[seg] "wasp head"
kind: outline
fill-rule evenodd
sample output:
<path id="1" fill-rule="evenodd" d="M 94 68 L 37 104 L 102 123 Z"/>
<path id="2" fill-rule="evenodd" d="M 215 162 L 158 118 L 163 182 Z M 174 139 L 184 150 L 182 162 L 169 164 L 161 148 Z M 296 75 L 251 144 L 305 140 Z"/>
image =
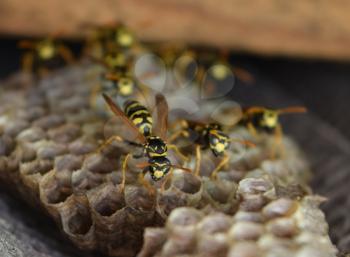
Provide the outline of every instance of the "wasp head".
<path id="1" fill-rule="evenodd" d="M 50 39 L 46 39 L 39 42 L 38 43 L 36 49 L 40 58 L 46 60 L 50 59 L 55 56 L 56 52 L 56 47 L 55 43 L 51 40 Z"/>
<path id="2" fill-rule="evenodd" d="M 228 148 L 230 144 L 229 137 L 221 131 L 216 129 L 210 129 L 208 135 L 210 148 L 215 156 L 222 156 L 224 153 Z"/>
<path id="3" fill-rule="evenodd" d="M 263 112 L 261 122 L 261 126 L 266 127 L 271 129 L 275 128 L 278 124 L 278 112 L 273 110 L 271 110 L 267 109 Z"/>
<path id="4" fill-rule="evenodd" d="M 152 179 L 155 181 L 157 181 L 163 178 L 169 172 L 171 168 L 171 164 L 170 160 L 165 157 L 154 157 L 156 158 L 151 158 L 149 161 L 150 167 L 149 165 L 149 169 Z"/>
<path id="5" fill-rule="evenodd" d="M 115 40 L 117 44 L 121 47 L 126 48 L 130 48 L 135 42 L 135 38 L 133 34 L 129 29 L 124 26 L 121 26 L 116 29 L 116 33 Z"/>

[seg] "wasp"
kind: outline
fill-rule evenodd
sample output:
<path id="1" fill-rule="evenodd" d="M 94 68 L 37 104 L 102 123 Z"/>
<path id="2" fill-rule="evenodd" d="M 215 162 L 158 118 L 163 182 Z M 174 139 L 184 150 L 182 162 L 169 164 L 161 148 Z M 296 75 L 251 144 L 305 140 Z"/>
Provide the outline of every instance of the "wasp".
<path id="1" fill-rule="evenodd" d="M 185 83 L 187 84 L 193 82 L 200 87 L 201 92 L 203 97 L 209 97 L 213 98 L 223 96 L 231 90 L 235 82 L 236 78 L 248 84 L 254 83 L 254 77 L 251 73 L 244 69 L 239 67 L 233 66 L 229 63 L 229 59 L 228 52 L 224 51 L 218 53 L 213 51 L 210 52 L 191 49 L 181 45 L 176 45 L 172 47 L 164 47 L 158 52 L 163 61 L 166 68 L 171 68 L 175 74 L 174 74 L 180 85 Z"/>
<path id="2" fill-rule="evenodd" d="M 237 78 L 246 83 L 252 83 L 255 81 L 253 76 L 251 73 L 244 69 L 236 66 L 232 66 L 229 62 L 229 53 L 226 51 L 222 51 L 219 53 L 213 52 L 209 52 L 195 51 L 190 49 L 186 49 L 178 56 L 178 60 L 183 60 L 176 63 L 178 66 L 177 68 L 184 74 L 190 69 L 193 61 L 197 61 L 197 70 L 196 79 L 199 83 L 204 81 L 206 75 L 214 81 L 222 81 L 228 78 L 234 74 Z"/>
<path id="3" fill-rule="evenodd" d="M 283 134 L 282 127 L 279 121 L 279 116 L 283 114 L 292 113 L 304 113 L 308 110 L 305 107 L 297 106 L 290 107 L 282 109 L 271 109 L 257 106 L 253 106 L 243 110 L 243 115 L 241 120 L 239 123 L 247 127 L 249 131 L 254 137 L 258 137 L 258 132 L 273 133 L 275 137 L 275 146 L 281 146 L 282 142 L 282 136 Z M 276 148 L 272 154 L 274 157 Z M 279 149 L 283 152 L 283 148 Z"/>
<path id="4" fill-rule="evenodd" d="M 174 123 L 172 127 L 174 127 L 178 124 L 180 124 L 181 129 L 174 133 L 172 137 L 169 140 L 169 142 L 173 142 L 177 138 L 181 136 L 193 140 L 196 146 L 195 148 L 196 156 L 195 175 L 199 175 L 200 170 L 201 156 L 201 150 L 205 150 L 210 149 L 214 156 L 217 157 L 222 158 L 220 162 L 212 172 L 211 175 L 212 178 L 216 178 L 218 172 L 227 164 L 229 160 L 229 155 L 226 153 L 230 146 L 230 143 L 234 141 L 251 147 L 255 147 L 255 144 L 248 141 L 231 138 L 225 133 L 224 133 L 220 124 L 216 123 L 211 123 L 207 124 L 196 121 L 183 120 L 179 120 Z"/>
<path id="5" fill-rule="evenodd" d="M 116 53 L 116 54 L 111 53 L 107 55 L 101 60 L 96 58 L 92 58 L 93 61 L 102 65 L 105 69 L 100 76 L 96 85 L 92 89 L 90 100 L 91 106 L 95 108 L 97 103 L 97 99 L 101 94 L 102 92 L 108 94 L 114 98 L 120 96 L 123 100 L 127 99 L 131 97 L 137 97 L 141 94 L 147 97 L 149 88 L 142 84 L 140 80 L 155 76 L 155 72 L 148 72 L 139 76 L 137 80 L 135 76 L 134 76 L 132 67 L 133 63 L 131 59 L 127 61 L 128 60 L 123 59 L 123 54 L 120 55 Z"/>
<path id="6" fill-rule="evenodd" d="M 97 58 L 101 58 L 108 52 L 117 50 L 126 54 L 138 46 L 139 46 L 138 41 L 134 33 L 122 23 L 111 22 L 103 25 L 88 24 L 84 24 L 85 27 L 94 28 L 91 35 L 87 38 L 85 52 L 89 53 L 88 54 Z"/>
<path id="7" fill-rule="evenodd" d="M 127 98 L 135 95 L 135 88 L 137 87 L 137 83 L 133 76 L 127 71 L 114 71 L 101 74 L 99 81 L 92 89 L 90 100 L 90 105 L 94 108 L 96 108 L 98 103 L 97 98 L 102 92 L 107 93 L 113 97 L 121 96 L 123 98 Z"/>
<path id="8" fill-rule="evenodd" d="M 22 68 L 24 71 L 37 73 L 39 75 L 45 75 L 51 70 L 63 64 L 70 64 L 74 63 L 73 55 L 67 47 L 60 43 L 56 41 L 51 37 L 45 39 L 37 41 L 33 41 L 25 40 L 19 42 L 18 46 L 24 49 L 28 49 L 29 51 L 25 53 L 22 59 Z"/>
<path id="9" fill-rule="evenodd" d="M 170 172 L 172 168 L 176 168 L 181 169 L 187 172 L 192 172 L 189 169 L 172 164 L 167 157 L 168 153 L 168 149 L 172 149 L 183 158 L 185 158 L 174 144 L 166 144 L 167 136 L 168 110 L 168 105 L 164 96 L 160 94 L 156 95 L 155 99 L 157 111 L 157 119 L 156 136 L 153 132 L 153 119 L 148 109 L 135 100 L 131 100 L 125 103 L 123 112 L 120 108 L 110 97 L 105 94 L 102 95 L 111 110 L 116 116 L 121 118 L 126 126 L 136 135 L 136 142 L 121 138 L 120 136 L 113 136 L 106 141 L 102 146 L 103 147 L 110 144 L 114 141 L 125 142 L 130 144 L 143 150 L 141 155 L 133 155 L 134 158 L 139 158 L 144 157 L 148 158 L 148 162 L 139 164 L 138 167 L 143 169 L 143 171 L 140 175 L 140 179 L 143 184 L 147 186 L 144 182 L 144 176 L 148 171 L 154 181 L 158 181 L 165 177 Z M 125 185 L 125 177 L 128 160 L 132 154 L 128 153 L 123 162 L 122 169 L 123 177 L 121 187 L 123 189 Z M 161 187 L 165 184 L 166 180 Z"/>

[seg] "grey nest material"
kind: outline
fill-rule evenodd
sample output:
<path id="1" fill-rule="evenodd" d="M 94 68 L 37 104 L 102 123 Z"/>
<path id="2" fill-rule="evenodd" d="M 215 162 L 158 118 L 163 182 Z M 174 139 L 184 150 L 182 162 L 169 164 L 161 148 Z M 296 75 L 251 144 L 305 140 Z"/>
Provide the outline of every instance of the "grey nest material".
<path id="1" fill-rule="evenodd" d="M 289 138 L 284 138 L 286 153 L 283 159 L 270 160 L 267 153 L 271 146 L 272 138 L 264 136 L 254 149 L 249 149 L 243 157 L 231 162 L 227 171 L 220 172 L 217 180 L 177 171 L 163 192 L 158 188 L 153 195 L 137 181 L 138 171 L 131 163 L 125 190 L 120 192 L 121 174 L 121 157 L 131 149 L 117 143 L 100 153 L 93 153 L 104 138 L 104 127 L 106 119 L 96 114 L 89 106 L 90 91 L 93 83 L 87 79 L 87 68 L 75 67 L 64 70 L 41 81 L 38 87 L 19 89 L 10 86 L 0 94 L 0 182 L 15 188 L 27 202 L 34 206 L 40 206 L 58 225 L 62 231 L 76 246 L 85 250 L 97 250 L 111 256 L 183 256 L 276 257 L 329 257 L 336 256 L 336 250 L 328 237 L 328 226 L 318 206 L 324 199 L 313 194 L 308 186 L 309 172 L 308 166 L 297 146 Z M 247 131 L 241 128 L 234 132 L 247 136 Z M 204 162 L 201 174 L 206 174 Z"/>

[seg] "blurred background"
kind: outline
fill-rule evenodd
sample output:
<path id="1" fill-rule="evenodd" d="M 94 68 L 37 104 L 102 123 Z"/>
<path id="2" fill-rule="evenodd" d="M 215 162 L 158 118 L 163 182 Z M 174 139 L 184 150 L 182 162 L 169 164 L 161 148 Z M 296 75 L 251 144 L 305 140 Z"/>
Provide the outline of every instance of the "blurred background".
<path id="1" fill-rule="evenodd" d="M 252 85 L 236 84 L 231 96 L 246 103 L 262 104 L 273 107 L 282 107 L 296 103 L 305 105 L 310 111 L 308 116 L 284 119 L 286 129 L 303 147 L 311 162 L 315 175 L 313 183 L 314 190 L 330 199 L 323 207 L 330 225 L 332 239 L 342 251 L 350 250 L 350 202 L 347 188 L 350 181 L 350 116 L 347 112 L 350 108 L 350 18 L 350 2 L 345 0 L 330 1 L 324 0 L 256 0 L 252 1 L 236 0 L 224 0 L 219 2 L 212 0 L 193 1 L 187 0 L 150 1 L 132 0 L 81 0 L 71 1 L 55 0 L 39 1 L 1 0 L 0 6 L 0 78 L 4 80 L 20 68 L 21 51 L 17 47 L 18 40 L 25 38 L 39 38 L 58 33 L 73 50 L 75 55 L 79 57 L 82 44 L 82 38 L 86 32 L 83 28 L 85 23 L 103 24 L 112 21 L 122 21 L 133 30 L 143 41 L 182 42 L 230 50 L 230 59 L 232 63 L 248 70 L 255 76 L 256 82 Z"/>

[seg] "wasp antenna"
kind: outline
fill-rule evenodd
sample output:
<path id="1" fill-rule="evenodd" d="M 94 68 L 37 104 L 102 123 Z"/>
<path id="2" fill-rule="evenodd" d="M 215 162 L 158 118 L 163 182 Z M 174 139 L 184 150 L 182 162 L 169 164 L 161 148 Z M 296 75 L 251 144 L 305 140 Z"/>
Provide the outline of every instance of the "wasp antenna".
<path id="1" fill-rule="evenodd" d="M 26 49 L 30 49 L 35 47 L 35 43 L 29 40 L 22 40 L 18 42 L 17 46 L 20 48 Z"/>
<path id="2" fill-rule="evenodd" d="M 111 80 L 118 80 L 119 78 L 117 75 L 109 73 L 108 72 L 105 76 L 106 79 Z"/>
<path id="3" fill-rule="evenodd" d="M 153 78 L 157 76 L 158 74 L 157 72 L 153 71 L 149 71 L 147 72 L 146 72 L 142 74 L 139 76 L 138 75 L 138 79 L 143 80 L 145 80 Z"/>
<path id="4" fill-rule="evenodd" d="M 225 61 L 229 59 L 230 54 L 230 50 L 227 48 L 222 48 L 224 49 L 220 49 L 219 53 L 219 57 L 220 59 Z"/>
<path id="5" fill-rule="evenodd" d="M 149 167 L 149 163 L 147 162 L 143 162 L 136 165 L 136 167 L 140 169 L 143 169 L 147 167 L 148 165 Z"/>
<path id="6" fill-rule="evenodd" d="M 245 145 L 249 147 L 256 147 L 256 144 L 253 143 L 247 140 L 243 140 L 232 138 L 230 138 L 229 141 L 231 142 L 235 142 Z"/>
<path id="7" fill-rule="evenodd" d="M 237 67 L 232 67 L 232 71 L 234 75 L 242 81 L 248 84 L 252 84 L 255 83 L 255 78 L 250 72 L 245 69 Z"/>
<path id="8" fill-rule="evenodd" d="M 249 107 L 245 109 L 244 108 L 244 112 L 247 114 L 252 114 L 264 112 L 266 109 L 266 108 L 259 106 L 251 106 L 253 107 Z"/>
<path id="9" fill-rule="evenodd" d="M 186 172 L 191 173 L 192 173 L 192 170 L 191 169 L 176 165 L 171 165 L 171 167 L 178 169 L 180 169 Z"/>
<path id="10" fill-rule="evenodd" d="M 57 30 L 52 33 L 49 34 L 48 38 L 52 40 L 57 39 L 55 38 L 61 37 L 65 34 L 67 34 L 66 30 L 62 28 L 61 28 Z"/>
<path id="11" fill-rule="evenodd" d="M 278 110 L 278 114 L 291 113 L 305 113 L 307 112 L 307 108 L 306 108 L 302 106 L 292 106 L 294 107 L 289 107 L 282 109 Z"/>
<path id="12" fill-rule="evenodd" d="M 104 66 L 104 67 L 109 68 L 109 65 L 103 60 L 99 58 L 97 58 L 89 54 L 88 53 L 87 58 L 94 62 Z"/>

